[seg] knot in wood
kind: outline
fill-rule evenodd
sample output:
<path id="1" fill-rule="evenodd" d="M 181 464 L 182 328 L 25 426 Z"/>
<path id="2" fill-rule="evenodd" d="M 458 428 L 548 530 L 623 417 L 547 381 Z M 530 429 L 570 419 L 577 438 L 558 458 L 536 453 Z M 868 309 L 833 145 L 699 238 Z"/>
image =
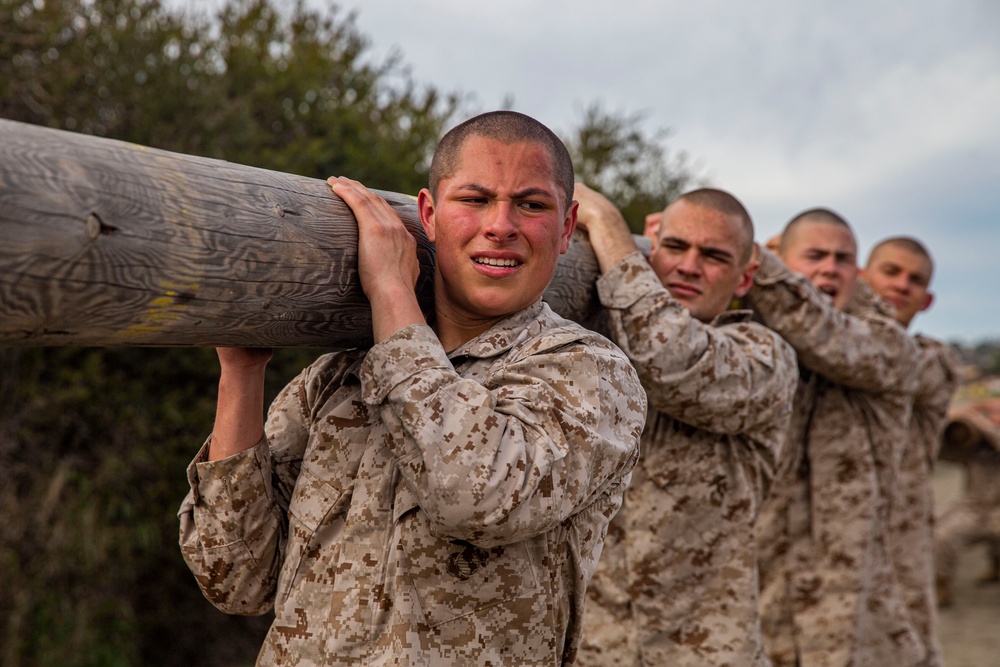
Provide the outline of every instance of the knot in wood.
<path id="1" fill-rule="evenodd" d="M 90 213 L 87 217 L 85 223 L 87 236 L 92 241 L 97 239 L 100 235 L 102 228 L 102 224 L 100 218 L 94 213 Z"/>
<path id="2" fill-rule="evenodd" d="M 85 223 L 85 227 L 88 238 L 92 241 L 96 240 L 102 234 L 108 235 L 118 231 L 118 228 L 111 225 L 106 224 L 96 213 L 92 212 L 87 217 Z"/>

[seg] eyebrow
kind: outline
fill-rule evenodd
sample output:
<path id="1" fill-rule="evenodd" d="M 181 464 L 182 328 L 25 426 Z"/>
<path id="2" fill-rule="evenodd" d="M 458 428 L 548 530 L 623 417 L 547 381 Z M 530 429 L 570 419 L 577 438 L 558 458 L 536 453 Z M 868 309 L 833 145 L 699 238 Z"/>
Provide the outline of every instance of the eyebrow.
<path id="1" fill-rule="evenodd" d="M 546 189 L 537 187 L 530 187 L 523 190 L 512 193 L 511 198 L 516 200 L 523 199 L 535 196 L 540 196 L 552 199 L 556 198 L 553 192 Z M 466 183 L 457 187 L 460 190 L 464 189 L 473 191 L 489 197 L 496 197 L 498 193 L 494 190 L 476 183 Z"/>
<path id="2" fill-rule="evenodd" d="M 737 255 L 724 248 L 712 246 L 695 246 L 699 249 L 699 254 L 706 254 L 723 255 L 730 259 L 735 259 Z M 678 243 L 690 247 L 695 245 L 684 239 L 678 237 L 668 236 L 663 236 L 660 241 L 661 245 L 668 242 Z"/>
<path id="3" fill-rule="evenodd" d="M 808 254 L 832 255 L 839 258 L 856 258 L 856 252 L 846 251 L 837 251 L 819 247 L 807 247 L 804 252 Z"/>

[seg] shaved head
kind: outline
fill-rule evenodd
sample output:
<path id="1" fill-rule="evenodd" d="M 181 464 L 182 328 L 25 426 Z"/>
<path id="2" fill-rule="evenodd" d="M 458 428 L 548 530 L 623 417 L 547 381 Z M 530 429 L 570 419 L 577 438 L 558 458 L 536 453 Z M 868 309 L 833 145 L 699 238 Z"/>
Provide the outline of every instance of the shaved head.
<path id="1" fill-rule="evenodd" d="M 553 171 L 556 182 L 565 197 L 563 204 L 564 212 L 572 203 L 575 177 L 571 158 L 563 142 L 545 125 L 531 117 L 514 111 L 501 110 L 481 114 L 465 121 L 447 132 L 437 145 L 431 164 L 429 176 L 429 191 L 437 198 L 439 184 L 456 172 L 464 143 L 470 136 L 479 136 L 506 144 L 525 142 L 539 144 L 545 147 L 551 158 Z"/>
<path id="2" fill-rule="evenodd" d="M 824 223 L 842 227 L 849 231 L 853 238 L 854 233 L 848 222 L 841 216 L 832 210 L 825 208 L 813 208 L 802 212 L 793 217 L 786 225 L 783 231 L 779 248 L 779 254 L 785 256 L 797 233 L 804 224 L 811 223 Z"/>
<path id="3" fill-rule="evenodd" d="M 700 188 L 681 195 L 676 201 L 683 201 L 689 204 L 716 211 L 725 215 L 737 218 L 740 222 L 741 233 L 740 244 L 740 261 L 743 263 L 748 262 L 752 254 L 755 231 L 751 217 L 742 203 L 733 195 L 723 190 L 711 188 Z"/>
<path id="4" fill-rule="evenodd" d="M 926 260 L 929 270 L 927 275 L 929 280 L 934 268 L 934 262 L 930 253 L 922 243 L 913 237 L 903 236 L 897 236 L 884 239 L 875 245 L 870 252 L 868 259 L 867 266 L 871 267 L 872 263 L 876 260 L 880 251 L 887 248 L 899 248 L 922 257 Z"/>

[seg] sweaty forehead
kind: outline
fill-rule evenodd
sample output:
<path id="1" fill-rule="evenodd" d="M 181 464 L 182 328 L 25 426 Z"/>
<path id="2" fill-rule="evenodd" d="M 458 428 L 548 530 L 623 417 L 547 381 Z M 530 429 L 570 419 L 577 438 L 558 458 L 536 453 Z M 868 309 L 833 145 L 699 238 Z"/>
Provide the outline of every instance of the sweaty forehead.
<path id="1" fill-rule="evenodd" d="M 900 246 L 887 245 L 876 250 L 869 260 L 869 265 L 882 264 L 892 264 L 899 267 L 908 272 L 929 277 L 932 270 L 930 260 L 922 255 Z"/>
<path id="2" fill-rule="evenodd" d="M 667 238 L 680 239 L 691 245 L 726 250 L 738 257 L 744 253 L 753 241 L 740 218 L 709 208 L 690 204 L 681 200 L 668 207 L 662 220 L 659 232 L 660 241 Z"/>
<path id="3" fill-rule="evenodd" d="M 791 238 L 784 239 L 784 244 L 787 252 L 799 252 L 811 249 L 837 253 L 848 253 L 856 256 L 856 242 L 852 232 L 848 228 L 838 224 L 822 221 L 802 220 L 786 232 Z"/>

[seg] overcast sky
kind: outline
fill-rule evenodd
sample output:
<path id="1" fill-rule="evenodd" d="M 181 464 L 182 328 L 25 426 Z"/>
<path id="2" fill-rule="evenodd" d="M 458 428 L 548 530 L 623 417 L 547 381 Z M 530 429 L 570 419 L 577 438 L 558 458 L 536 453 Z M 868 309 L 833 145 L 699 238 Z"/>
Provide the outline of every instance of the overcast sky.
<path id="1" fill-rule="evenodd" d="M 823 205 L 842 213 L 856 229 L 862 261 L 873 242 L 902 232 L 925 240 L 937 262 L 935 307 L 915 319 L 914 330 L 942 338 L 970 342 L 1000 337 L 1000 267 L 1000 4 L 992 0 L 844 0 L 803 3 L 792 0 L 767 2 L 640 0 L 510 0 L 494 3 L 459 0 L 353 0 L 340 7 L 356 11 L 358 28 L 372 41 L 370 55 L 377 60 L 396 49 L 416 81 L 471 96 L 470 112 L 500 108 L 506 100 L 563 134 L 580 124 L 585 106 L 599 100 L 608 111 L 644 112 L 649 133 L 669 127 L 668 149 L 687 153 L 714 185 L 734 192 L 752 212 L 761 239 L 773 235 L 797 211 Z"/>

